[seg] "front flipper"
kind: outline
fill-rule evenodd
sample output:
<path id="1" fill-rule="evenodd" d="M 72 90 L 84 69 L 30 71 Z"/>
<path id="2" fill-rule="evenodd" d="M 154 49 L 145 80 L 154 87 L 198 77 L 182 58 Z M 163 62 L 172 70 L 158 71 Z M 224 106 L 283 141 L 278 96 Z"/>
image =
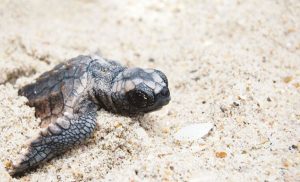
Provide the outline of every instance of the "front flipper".
<path id="1" fill-rule="evenodd" d="M 58 155 L 59 155 L 72 148 L 76 145 L 82 143 L 86 138 L 90 137 L 96 126 L 96 112 L 95 111 L 91 112 L 87 112 L 83 114 L 76 114 L 72 117 L 64 116 L 56 120 L 56 122 L 50 124 L 47 128 L 40 132 L 39 136 L 34 140 L 30 144 L 29 148 L 27 152 L 20 161 L 20 162 L 13 166 L 13 167 L 9 172 L 11 176 L 21 176 L 25 172 L 36 167 L 41 164 L 49 160 Z"/>

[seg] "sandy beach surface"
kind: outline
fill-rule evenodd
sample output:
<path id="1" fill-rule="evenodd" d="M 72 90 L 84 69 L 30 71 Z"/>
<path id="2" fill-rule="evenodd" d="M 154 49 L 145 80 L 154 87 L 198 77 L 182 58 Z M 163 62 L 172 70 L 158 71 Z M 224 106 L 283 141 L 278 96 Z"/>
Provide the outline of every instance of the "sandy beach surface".
<path id="1" fill-rule="evenodd" d="M 210 0 L 164 1 L 130 0 L 118 1 L 76 0 L 72 1 L 2 0 L 0 4 L 0 175 L 0 181 L 126 181 L 130 182 L 143 181 L 242 181 L 299 181 L 300 177 L 300 1 L 296 0 L 262 1 L 258 0 L 236 1 Z M 98 125 L 96 132 L 84 145 L 79 146 L 18 179 L 10 177 L 6 171 L 27 147 L 26 142 L 39 132 L 39 118 L 35 118 L 34 109 L 26 105 L 27 98 L 18 96 L 17 92 L 20 87 L 32 82 L 42 73 L 49 70 L 59 63 L 78 55 L 98 53 L 107 58 L 117 60 L 130 67 L 156 68 L 162 70 L 168 76 L 172 101 L 160 111 L 151 113 L 142 118 L 128 118 L 111 114 L 101 110 L 97 119 Z M 182 131 L 189 135 L 196 134 L 182 129 L 185 127 L 200 123 L 212 124 L 212 129 L 206 136 L 181 140 L 176 137 Z"/>

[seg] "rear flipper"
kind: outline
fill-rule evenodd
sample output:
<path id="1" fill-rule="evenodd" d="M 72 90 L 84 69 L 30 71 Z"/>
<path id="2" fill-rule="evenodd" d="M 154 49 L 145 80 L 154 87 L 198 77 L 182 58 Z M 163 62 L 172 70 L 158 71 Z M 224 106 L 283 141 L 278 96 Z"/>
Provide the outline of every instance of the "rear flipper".
<path id="1" fill-rule="evenodd" d="M 83 115 L 70 118 L 65 116 L 57 119 L 55 123 L 51 123 L 47 128 L 40 132 L 39 136 L 31 142 L 27 152 L 20 161 L 19 163 L 13 165 L 12 169 L 9 172 L 11 176 L 22 176 L 25 172 L 30 170 L 47 161 L 58 155 L 59 155 L 72 148 L 76 145 L 82 143 L 86 138 L 90 137 L 96 126 L 96 112 L 90 112 Z"/>

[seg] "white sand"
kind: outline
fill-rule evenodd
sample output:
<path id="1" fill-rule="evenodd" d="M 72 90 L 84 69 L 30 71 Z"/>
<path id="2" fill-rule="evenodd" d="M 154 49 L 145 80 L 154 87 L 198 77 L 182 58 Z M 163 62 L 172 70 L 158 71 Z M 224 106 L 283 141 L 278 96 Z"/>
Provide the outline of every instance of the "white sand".
<path id="1" fill-rule="evenodd" d="M 190 1 L 107 1 L 85 0 L 67 1 L 3 0 L 0 4 L 0 84 L 0 181 L 140 181 L 224 181 L 265 181 L 295 181 L 300 179 L 300 28 L 300 2 L 296 0 L 266 1 L 253 0 L 243 1 Z M 26 98 L 16 96 L 18 88 L 33 81 L 40 74 L 58 63 L 81 54 L 93 53 L 99 50 L 104 57 L 117 60 L 128 66 L 151 67 L 163 70 L 169 78 L 172 101 L 168 106 L 143 118 L 133 119 L 116 116 L 100 110 L 98 120 L 99 126 L 93 137 L 87 143 L 51 161 L 20 179 L 10 179 L 4 168 L 19 157 L 20 150 L 26 149 L 25 142 L 39 131 L 39 119 L 34 118 L 34 109 L 25 105 Z M 191 123 L 214 123 L 214 130 L 201 142 L 181 143 L 175 140 L 173 136 L 179 129 Z"/>

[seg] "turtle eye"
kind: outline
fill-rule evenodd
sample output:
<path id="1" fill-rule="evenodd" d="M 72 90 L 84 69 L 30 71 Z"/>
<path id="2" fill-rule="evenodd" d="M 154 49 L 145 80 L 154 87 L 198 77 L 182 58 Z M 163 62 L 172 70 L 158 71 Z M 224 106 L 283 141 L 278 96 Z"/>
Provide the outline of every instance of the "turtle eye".
<path id="1" fill-rule="evenodd" d="M 148 94 L 140 90 L 139 90 L 133 89 L 135 90 L 132 90 L 127 93 L 127 97 L 130 104 L 134 105 L 135 107 L 142 108 L 146 107 L 153 104 L 153 98 Z"/>

